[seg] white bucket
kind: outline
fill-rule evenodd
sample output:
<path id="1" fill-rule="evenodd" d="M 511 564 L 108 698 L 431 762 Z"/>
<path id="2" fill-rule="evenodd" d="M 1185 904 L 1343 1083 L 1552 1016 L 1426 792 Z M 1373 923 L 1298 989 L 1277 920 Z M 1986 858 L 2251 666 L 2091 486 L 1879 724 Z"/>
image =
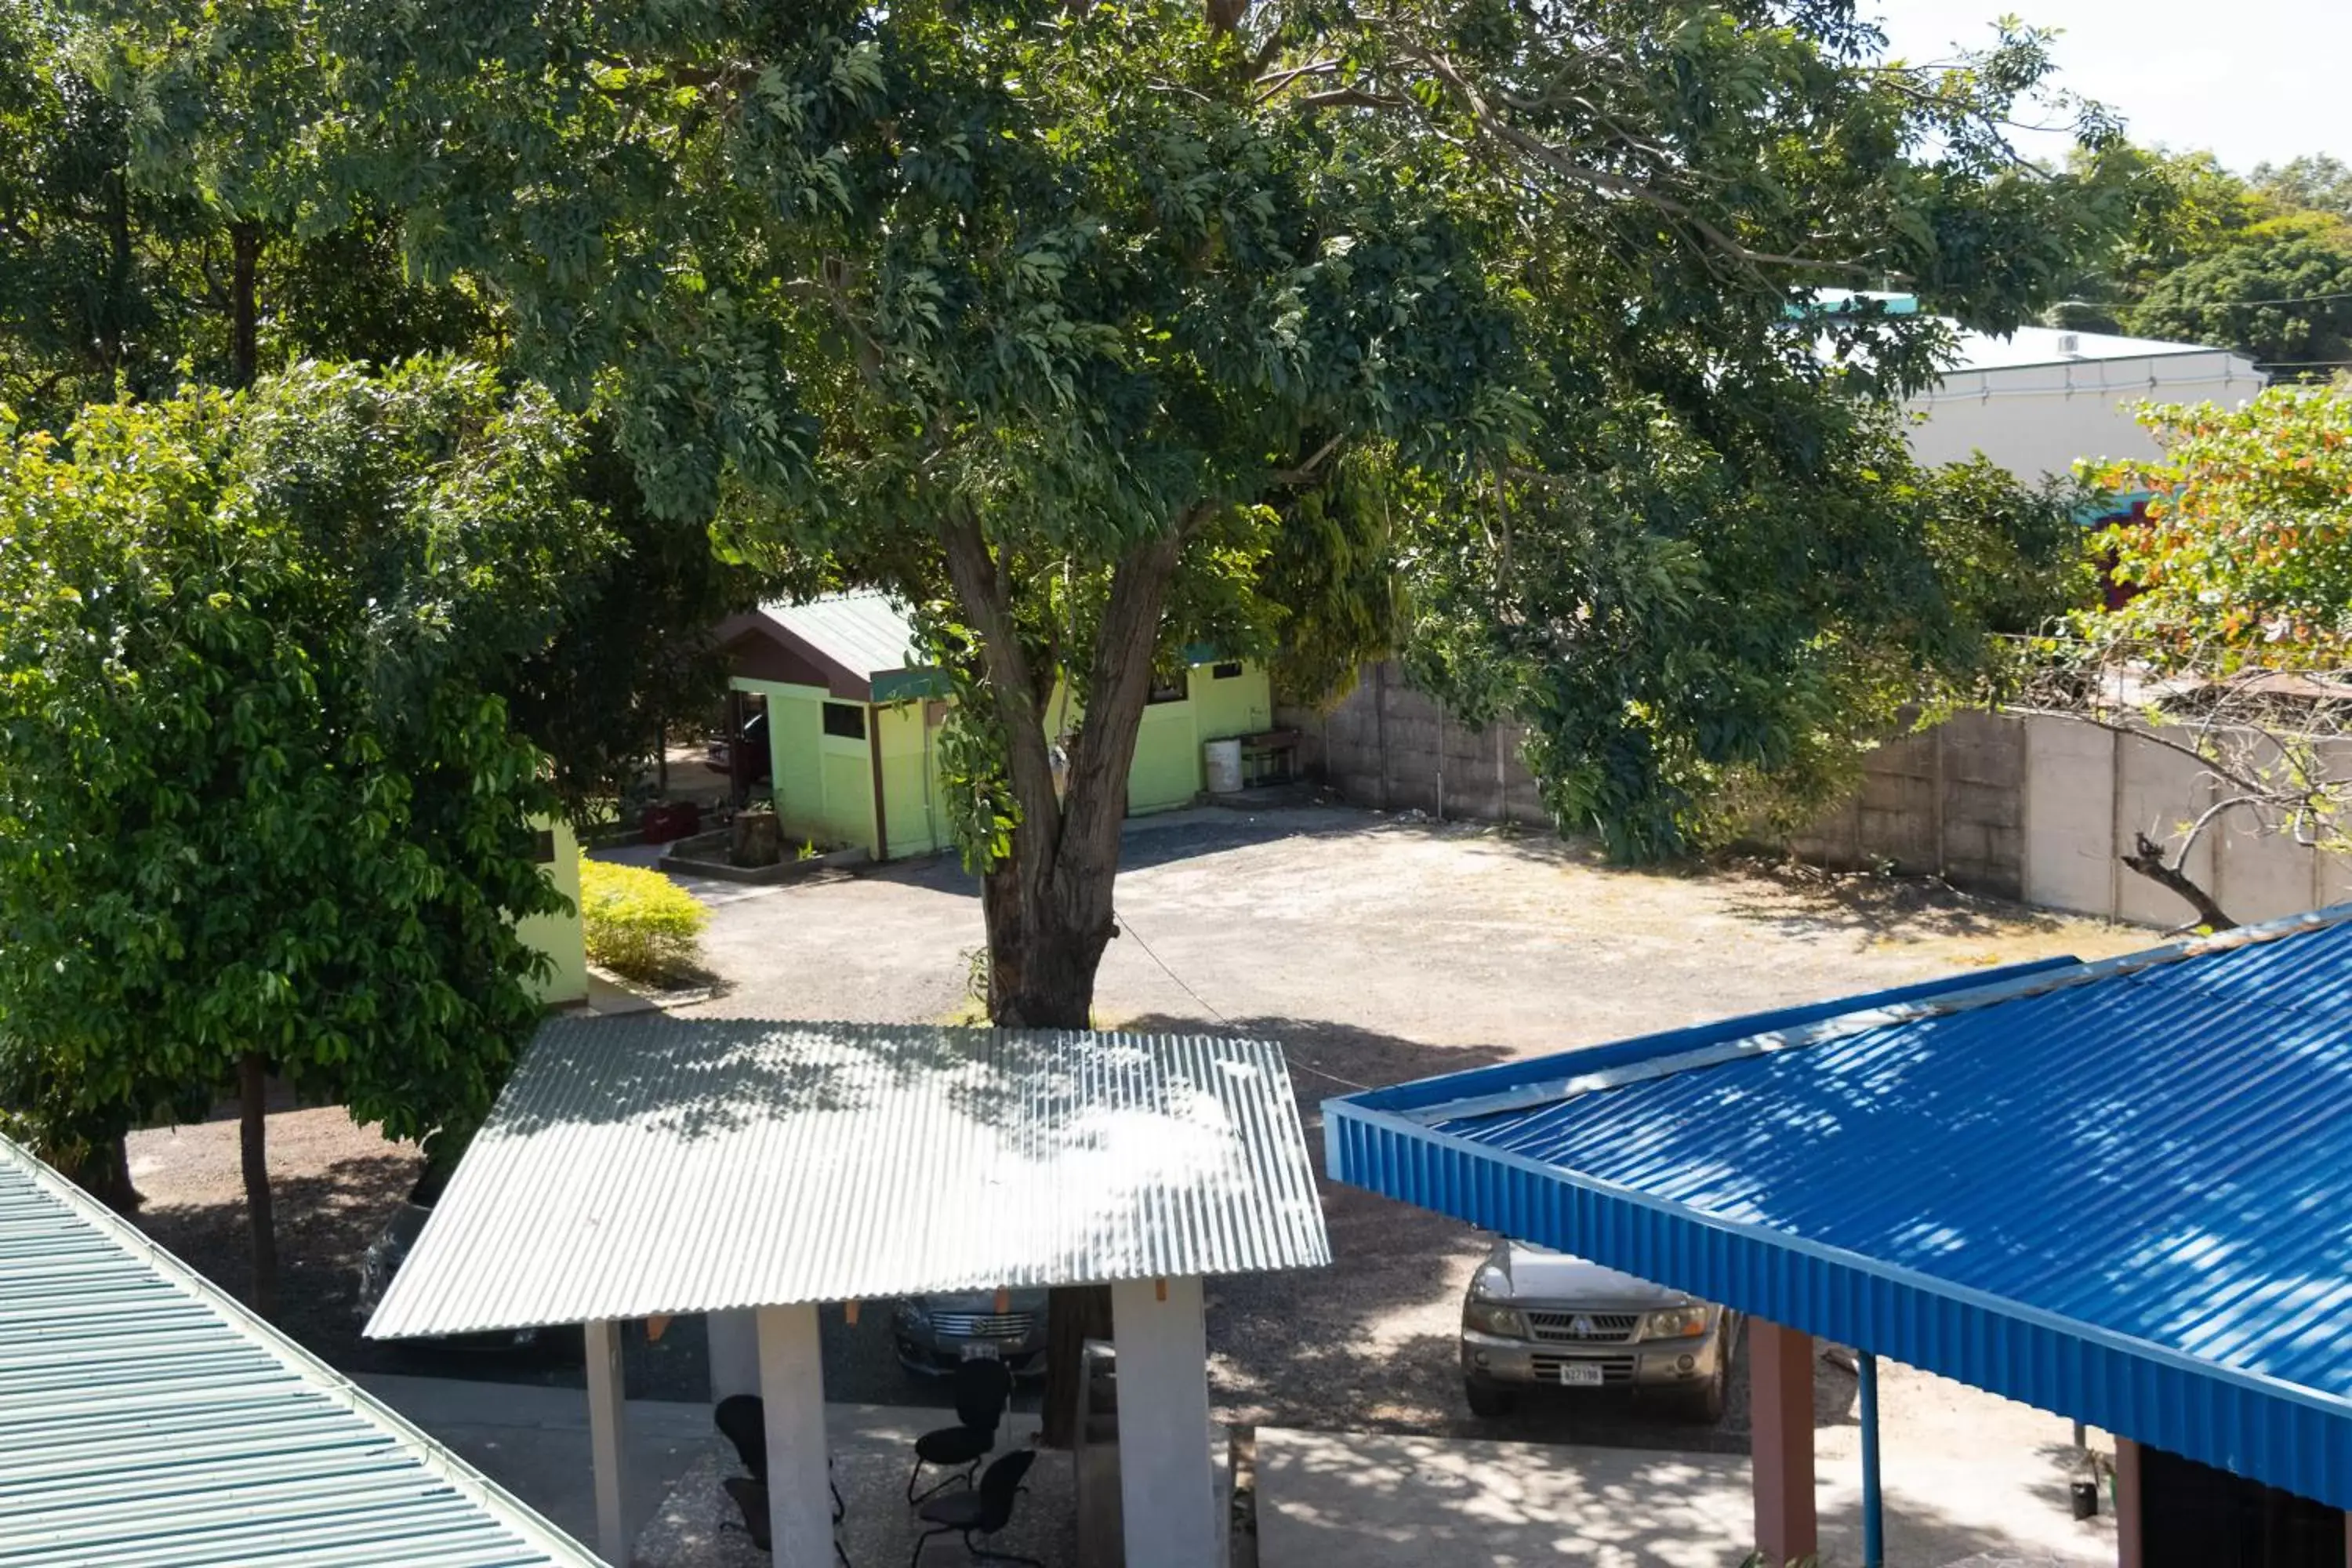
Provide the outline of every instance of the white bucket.
<path id="1" fill-rule="evenodd" d="M 1239 792 L 1243 787 L 1241 743 L 1237 738 L 1207 742 L 1203 747 L 1207 791 L 1212 794 L 1231 794 Z"/>

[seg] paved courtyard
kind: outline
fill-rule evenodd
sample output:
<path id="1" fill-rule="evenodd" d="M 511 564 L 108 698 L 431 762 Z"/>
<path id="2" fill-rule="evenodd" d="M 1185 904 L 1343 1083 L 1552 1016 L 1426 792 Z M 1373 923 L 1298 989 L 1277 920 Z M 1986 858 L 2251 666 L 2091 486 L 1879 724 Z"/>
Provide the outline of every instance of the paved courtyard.
<path id="1" fill-rule="evenodd" d="M 2091 957 L 2148 944 L 2150 933 L 1958 897 L 1927 884 L 1774 870 L 1636 872 L 1605 867 L 1587 850 L 1549 837 L 1318 808 L 1244 814 L 1209 810 L 1131 824 L 1118 898 L 1123 936 L 1112 943 L 1097 987 L 1097 1025 L 1108 1027 L 1227 1030 L 1283 1040 L 1318 1162 L 1321 1100 L 1350 1089 L 2062 952 Z M 1745 1450 L 1744 1385 L 1720 1428 L 1689 1427 L 1614 1400 L 1539 1407 L 1507 1422 L 1475 1421 L 1464 1406 L 1454 1356 L 1461 1297 L 1486 1240 L 1465 1226 L 1352 1189 L 1324 1186 L 1336 1263 L 1327 1273 L 1216 1281 L 1209 1302 L 1213 1374 L 1220 1415 L 1234 1421 L 1315 1428 Z M 706 954 L 720 987 L 687 1013 L 909 1022 L 949 1018 L 967 1008 L 968 954 L 983 940 L 974 883 L 948 858 L 779 890 L 698 884 L 716 907 Z M 835 1398 L 881 1403 L 940 1395 L 899 1373 L 888 1352 L 887 1315 L 869 1312 L 853 1331 L 835 1314 L 828 1323 L 828 1388 Z M 1823 1366 L 1821 1416 L 1851 1425 L 1853 1379 Z M 1890 1423 L 1900 1422 L 1904 1385 L 1889 1376 Z"/>
<path id="2" fill-rule="evenodd" d="M 2151 933 L 1966 899 L 1924 884 L 1769 868 L 1636 873 L 1605 867 L 1583 848 L 1541 837 L 1317 808 L 1246 814 L 1203 810 L 1131 825 L 1118 898 L 1123 935 L 1110 946 L 1097 995 L 1101 1026 L 1244 1032 L 1286 1042 L 1311 1146 L 1319 1154 L 1320 1100 L 1352 1089 L 2054 953 L 2099 956 L 2149 944 Z M 1211 1378 L 1218 1416 L 1265 1430 L 1496 1443 L 1496 1456 L 1530 1442 L 1732 1458 L 1747 1448 L 1745 1376 L 1720 1426 L 1700 1427 L 1607 1398 L 1536 1405 L 1507 1422 L 1475 1421 L 1464 1406 L 1454 1359 L 1460 1297 L 1487 1239 L 1458 1223 L 1328 1184 L 1323 1194 L 1337 1260 L 1325 1272 L 1215 1282 L 1210 1300 Z M 983 940 L 974 882 L 945 857 L 787 888 L 695 884 L 712 907 L 709 992 L 669 999 L 686 1014 L 918 1022 L 969 1016 L 970 956 Z M 289 1326 L 346 1369 L 577 1384 L 577 1367 L 417 1355 L 358 1342 L 350 1273 L 415 1169 L 415 1155 L 323 1109 L 272 1116 L 273 1163 L 290 1226 Z M 2011 1515 L 2063 1533 L 2066 1423 L 1897 1366 L 1882 1373 L 1890 1484 L 1982 1498 L 1936 1531 L 1927 1565 Z M 137 1135 L 133 1167 L 152 1200 L 142 1224 L 234 1289 L 244 1265 L 233 1121 Z M 1406 1449 L 1370 1449 L 1335 1464 L 1318 1439 L 1276 1438 L 1263 1468 L 1276 1532 L 1319 1515 L 1301 1479 L 1354 1469 L 1404 1478 L 1418 1510 L 1455 1485 Z M 827 1396 L 869 1406 L 945 1404 L 944 1389 L 903 1374 L 888 1352 L 887 1312 L 866 1310 L 856 1328 L 826 1315 Z M 630 1336 L 632 1396 L 692 1402 L 704 1396 L 700 1324 L 685 1319 L 656 1344 Z M 1824 1485 L 1843 1488 L 1853 1463 L 1853 1379 L 1826 1363 L 1817 1369 Z M 1301 1537 L 1296 1563 L 1355 1551 L 1321 1526 Z M 1556 1490 L 1524 1518 L 1539 1530 L 1588 1507 Z M 1520 1505 L 1475 1490 L 1464 1505 L 1474 1518 Z"/>

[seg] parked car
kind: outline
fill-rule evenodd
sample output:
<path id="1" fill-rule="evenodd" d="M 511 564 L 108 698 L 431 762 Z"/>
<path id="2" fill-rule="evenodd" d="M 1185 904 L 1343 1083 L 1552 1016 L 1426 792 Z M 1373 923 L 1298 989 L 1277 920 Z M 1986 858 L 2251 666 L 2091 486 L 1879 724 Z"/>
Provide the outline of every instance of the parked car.
<path id="1" fill-rule="evenodd" d="M 929 1376 L 950 1374 L 963 1360 L 985 1358 L 1003 1360 L 1016 1378 L 1042 1375 L 1045 1368 L 1048 1291 L 1039 1289 L 1010 1291 L 1003 1312 L 998 1310 L 996 1290 L 939 1294 L 902 1300 L 894 1312 L 893 1339 L 898 1360 L 910 1372 Z"/>
<path id="2" fill-rule="evenodd" d="M 1615 1389 L 1670 1400 L 1694 1418 L 1713 1424 L 1723 1414 L 1737 1317 L 1727 1310 L 1570 1256 L 1517 1240 L 1499 1239 L 1474 1277 L 1465 1301 L 1460 1352 L 1466 1400 L 1474 1415 L 1488 1418 L 1509 1414 L 1522 1395 L 1538 1391 Z"/>
<path id="3" fill-rule="evenodd" d="M 360 1268 L 359 1308 L 362 1322 L 373 1314 L 430 1217 L 439 1184 L 422 1178 L 364 1253 Z M 394 1342 L 395 1348 L 494 1352 L 547 1361 L 583 1361 L 585 1339 L 579 1325 L 561 1325 L 544 1329 L 532 1328 L 453 1336 L 431 1340 Z"/>

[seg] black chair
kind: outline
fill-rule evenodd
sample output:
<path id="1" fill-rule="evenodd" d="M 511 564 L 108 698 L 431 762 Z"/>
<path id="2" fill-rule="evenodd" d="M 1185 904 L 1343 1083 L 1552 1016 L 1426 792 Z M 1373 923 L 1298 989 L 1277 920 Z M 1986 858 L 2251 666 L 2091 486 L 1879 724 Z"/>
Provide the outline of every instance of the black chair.
<path id="1" fill-rule="evenodd" d="M 743 1526 L 754 1547 L 761 1551 L 773 1552 L 768 1489 L 764 1482 L 746 1477 L 732 1477 L 722 1479 L 722 1487 L 742 1514 Z M 845 1513 L 836 1487 L 833 1493 L 835 1525 L 840 1524 Z M 852 1568 L 845 1552 L 837 1540 L 833 1542 L 835 1557 L 844 1568 Z"/>
<path id="2" fill-rule="evenodd" d="M 758 1549 L 772 1551 L 766 1483 L 767 1476 L 763 1401 L 756 1395 L 734 1394 L 720 1401 L 714 1410 L 714 1423 L 733 1447 L 749 1477 L 726 1479 L 721 1484 L 742 1512 L 746 1530 Z M 845 1502 L 828 1475 L 834 1521 L 838 1526 L 845 1517 Z M 836 1541 L 835 1550 L 845 1568 L 849 1568 L 847 1556 Z"/>
<path id="3" fill-rule="evenodd" d="M 927 1432 L 917 1440 L 915 1463 L 906 1489 L 910 1504 L 932 1496 L 961 1479 L 967 1488 L 973 1484 L 982 1462 L 995 1446 L 996 1432 L 1011 1395 L 1013 1383 L 1010 1372 L 999 1359 L 977 1359 L 961 1363 L 953 1377 L 953 1396 L 960 1425 Z M 949 1468 L 957 1472 L 919 1493 L 915 1488 L 926 1464 Z"/>
<path id="4" fill-rule="evenodd" d="M 984 1549 L 976 1538 L 992 1536 L 1008 1526 L 1027 1472 L 1035 1458 L 1034 1450 L 1023 1447 L 992 1463 L 975 1489 L 925 1502 L 919 1511 L 920 1519 L 931 1526 L 917 1540 L 908 1568 L 917 1568 L 929 1541 L 940 1535 L 960 1534 L 971 1560 L 1027 1564 L 1031 1568 L 1044 1568 L 1037 1559 Z"/>

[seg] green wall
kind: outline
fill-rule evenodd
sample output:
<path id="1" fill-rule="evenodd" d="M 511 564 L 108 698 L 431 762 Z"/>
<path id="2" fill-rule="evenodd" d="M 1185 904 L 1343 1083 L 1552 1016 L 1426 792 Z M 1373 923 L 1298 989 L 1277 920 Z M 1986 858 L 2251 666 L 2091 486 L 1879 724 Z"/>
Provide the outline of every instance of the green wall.
<path id="1" fill-rule="evenodd" d="M 949 848 L 944 813 L 940 809 L 936 729 L 921 699 L 866 708 L 869 736 L 878 732 L 888 846 L 877 843 L 873 813 L 870 743 L 824 735 L 822 726 L 823 689 L 737 678 L 736 689 L 766 698 L 777 810 L 787 836 L 796 843 L 810 837 L 866 846 L 881 859 Z M 1262 731 L 1272 727 L 1271 685 L 1264 668 L 1246 663 L 1240 675 L 1218 679 L 1205 663 L 1188 669 L 1186 700 L 1147 706 L 1129 776 L 1129 815 L 1143 815 L 1191 805 L 1203 787 L 1202 742 Z M 1066 692 L 1058 690 L 1049 710 L 1050 727 L 1057 732 L 1075 714 Z"/>
<path id="2" fill-rule="evenodd" d="M 876 850 L 868 742 L 827 736 L 823 730 L 823 706 L 829 695 L 823 688 L 740 679 L 733 681 L 734 688 L 766 699 L 774 803 L 785 836 L 793 847 L 810 839 L 862 846 Z"/>
<path id="3" fill-rule="evenodd" d="M 540 1001 L 552 1006 L 584 1001 L 588 993 L 583 929 L 580 910 L 579 845 L 571 826 L 562 820 L 535 819 L 533 826 L 553 832 L 553 861 L 542 869 L 570 904 L 570 911 L 526 917 L 517 924 L 517 934 L 526 945 L 546 954 L 552 964 L 549 975 L 532 986 Z"/>

